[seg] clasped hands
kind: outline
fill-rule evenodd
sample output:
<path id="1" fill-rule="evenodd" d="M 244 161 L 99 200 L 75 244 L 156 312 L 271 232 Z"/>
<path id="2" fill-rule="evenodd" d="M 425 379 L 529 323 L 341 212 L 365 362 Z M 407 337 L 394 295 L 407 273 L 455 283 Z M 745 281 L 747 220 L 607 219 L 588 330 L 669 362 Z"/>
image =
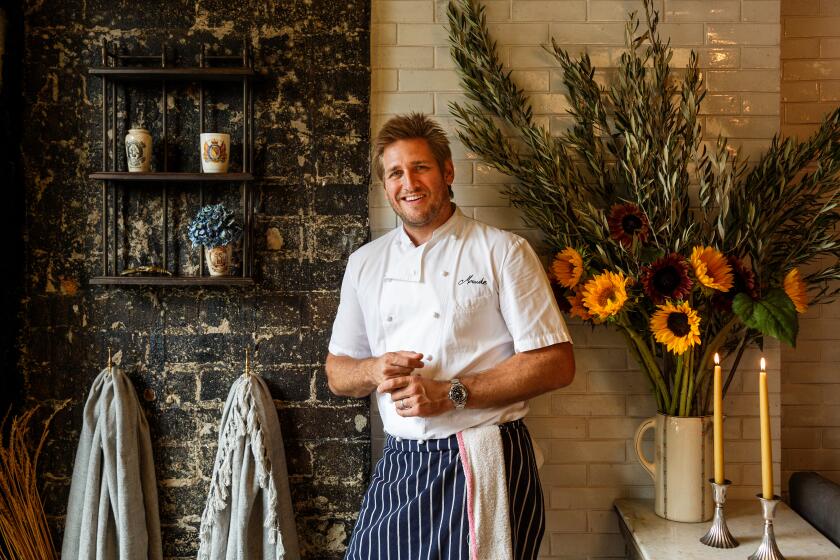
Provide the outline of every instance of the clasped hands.
<path id="1" fill-rule="evenodd" d="M 413 371 L 424 367 L 423 354 L 409 351 L 399 351 L 385 353 L 374 361 L 372 376 L 377 385 L 377 393 L 389 393 L 399 415 L 405 417 L 427 417 L 436 416 L 453 409 L 455 404 L 448 398 L 450 382 L 428 379 Z"/>

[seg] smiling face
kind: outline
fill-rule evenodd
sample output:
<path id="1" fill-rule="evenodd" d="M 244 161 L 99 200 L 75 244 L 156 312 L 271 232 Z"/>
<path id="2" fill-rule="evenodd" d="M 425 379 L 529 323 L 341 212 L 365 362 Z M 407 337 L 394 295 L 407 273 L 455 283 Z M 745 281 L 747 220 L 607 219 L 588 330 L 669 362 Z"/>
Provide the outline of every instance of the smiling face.
<path id="1" fill-rule="evenodd" d="M 453 212 L 452 204 L 449 197 L 449 186 L 454 179 L 454 169 L 451 160 L 446 161 L 442 169 L 438 164 L 426 140 L 418 138 L 395 141 L 386 147 L 382 156 L 384 187 L 389 201 L 395 212 L 402 219 L 407 234 L 417 245 L 425 242 L 436 228 L 446 222 Z"/>

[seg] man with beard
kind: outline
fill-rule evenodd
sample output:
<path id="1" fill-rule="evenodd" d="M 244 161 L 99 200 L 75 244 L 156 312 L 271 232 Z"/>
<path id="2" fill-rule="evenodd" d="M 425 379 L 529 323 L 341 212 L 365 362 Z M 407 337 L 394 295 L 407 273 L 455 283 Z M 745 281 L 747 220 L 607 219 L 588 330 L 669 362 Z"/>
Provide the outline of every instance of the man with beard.
<path id="1" fill-rule="evenodd" d="M 544 531 L 544 503 L 531 439 L 522 419 L 528 411 L 527 400 L 570 383 L 574 375 L 574 361 L 568 332 L 538 258 L 524 238 L 466 218 L 451 200 L 454 171 L 449 144 L 441 127 L 423 114 L 412 114 L 389 119 L 375 140 L 374 165 L 390 203 L 403 225 L 350 255 L 325 365 L 330 388 L 337 395 L 365 397 L 375 391 L 388 440 L 365 498 L 345 558 L 457 558 L 484 557 L 536 559 Z M 509 505 L 482 503 L 488 496 L 504 497 Z"/>

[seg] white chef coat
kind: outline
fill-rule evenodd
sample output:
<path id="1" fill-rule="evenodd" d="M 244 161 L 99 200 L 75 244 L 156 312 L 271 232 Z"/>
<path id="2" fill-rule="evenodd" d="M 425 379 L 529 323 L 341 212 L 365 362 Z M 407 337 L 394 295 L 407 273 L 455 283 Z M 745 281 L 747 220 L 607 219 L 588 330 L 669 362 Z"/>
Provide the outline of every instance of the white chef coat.
<path id="1" fill-rule="evenodd" d="M 403 350 L 423 353 L 424 367 L 413 372 L 437 380 L 461 379 L 491 368 L 514 354 L 568 341 L 569 334 L 540 261 L 524 238 L 467 218 L 456 208 L 451 218 L 433 232 L 431 239 L 416 247 L 401 226 L 360 248 L 350 256 L 343 280 L 339 306 L 329 346 L 329 353 L 361 359 Z M 521 418 L 528 413 L 527 401 L 518 402 L 504 407 L 455 409 L 438 416 L 426 418 L 399 416 L 389 393 L 376 394 L 385 432 L 397 437 L 423 440 L 447 437 L 466 428 L 508 422 Z"/>

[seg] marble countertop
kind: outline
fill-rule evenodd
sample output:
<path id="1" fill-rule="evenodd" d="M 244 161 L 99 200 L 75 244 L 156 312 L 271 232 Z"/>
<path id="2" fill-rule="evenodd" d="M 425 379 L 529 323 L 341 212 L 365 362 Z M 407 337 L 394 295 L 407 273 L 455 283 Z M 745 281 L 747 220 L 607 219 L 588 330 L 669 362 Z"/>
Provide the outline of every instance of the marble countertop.
<path id="1" fill-rule="evenodd" d="M 759 500 L 729 500 L 726 505 L 726 517 L 729 530 L 741 545 L 733 549 L 718 549 L 707 547 L 698 541 L 710 527 L 710 522 L 696 523 L 683 523 L 665 520 L 654 514 L 652 500 L 620 499 L 614 503 L 620 519 L 633 539 L 636 548 L 645 560 L 744 560 L 755 551 L 760 543 L 763 530 Z M 780 503 L 776 511 L 774 526 L 778 547 L 787 560 L 840 560 L 840 549 L 823 536 L 784 503 Z"/>

